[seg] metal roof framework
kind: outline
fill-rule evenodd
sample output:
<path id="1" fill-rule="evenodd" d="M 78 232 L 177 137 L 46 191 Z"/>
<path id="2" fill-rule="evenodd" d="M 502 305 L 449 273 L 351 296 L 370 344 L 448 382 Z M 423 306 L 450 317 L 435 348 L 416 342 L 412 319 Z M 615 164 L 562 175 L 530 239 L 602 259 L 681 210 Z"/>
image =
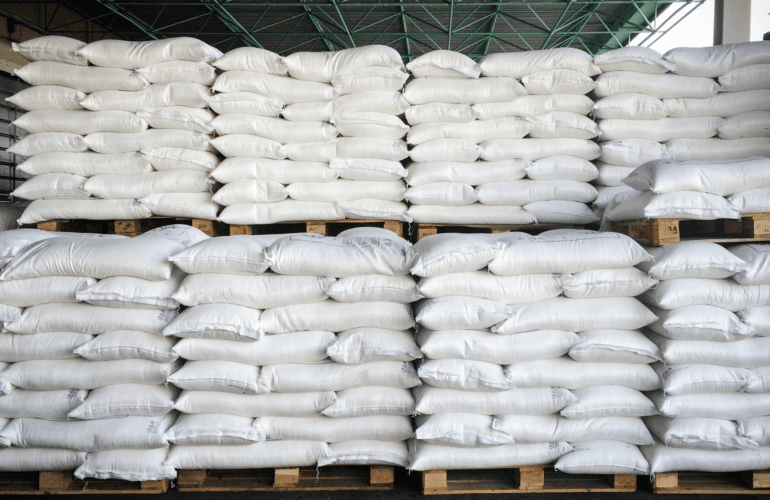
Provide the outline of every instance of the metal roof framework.
<path id="1" fill-rule="evenodd" d="M 478 58 L 490 53 L 511 52 L 560 47 L 576 47 L 595 54 L 625 45 L 636 35 L 660 34 L 671 27 L 654 21 L 666 9 L 682 9 L 686 15 L 702 4 L 705 0 L 433 0 L 172 0 L 74 0 L 58 2 L 34 0 L 17 0 L 0 4 L 0 13 L 45 34 L 66 34 L 78 30 L 78 22 L 56 23 L 56 9 L 62 4 L 85 15 L 85 20 L 97 22 L 128 40 L 149 40 L 180 36 L 197 37 L 224 51 L 243 46 L 261 47 L 284 55 L 299 51 L 337 50 L 371 44 L 381 44 L 393 47 L 408 61 L 432 50 L 449 49 Z M 14 4 L 51 4 L 52 15 L 37 25 L 14 14 Z"/>

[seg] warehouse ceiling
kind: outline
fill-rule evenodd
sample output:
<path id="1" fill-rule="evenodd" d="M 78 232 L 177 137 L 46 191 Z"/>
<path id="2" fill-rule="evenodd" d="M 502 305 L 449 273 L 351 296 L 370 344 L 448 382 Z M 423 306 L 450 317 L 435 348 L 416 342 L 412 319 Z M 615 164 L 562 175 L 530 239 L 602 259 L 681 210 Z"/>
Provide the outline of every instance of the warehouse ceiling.
<path id="1" fill-rule="evenodd" d="M 261 47 L 282 54 L 303 51 L 336 50 L 371 44 L 383 44 L 395 48 L 407 61 L 431 50 L 450 49 L 478 58 L 490 53 L 510 52 L 559 47 L 580 48 L 594 54 L 624 45 L 636 34 L 651 33 L 671 27 L 657 25 L 655 19 L 666 9 L 691 9 L 706 0 L 652 1 L 611 0 L 507 0 L 279 0 L 275 1 L 241 0 L 77 0 L 59 2 L 27 0 L 0 3 L 0 14 L 46 34 L 82 34 L 90 21 L 128 40 L 147 40 L 181 36 L 197 37 L 224 51 L 243 46 Z M 60 21 L 56 17 L 60 7 L 64 11 L 76 12 L 89 22 Z M 36 5 L 38 13 L 36 22 L 19 13 Z"/>

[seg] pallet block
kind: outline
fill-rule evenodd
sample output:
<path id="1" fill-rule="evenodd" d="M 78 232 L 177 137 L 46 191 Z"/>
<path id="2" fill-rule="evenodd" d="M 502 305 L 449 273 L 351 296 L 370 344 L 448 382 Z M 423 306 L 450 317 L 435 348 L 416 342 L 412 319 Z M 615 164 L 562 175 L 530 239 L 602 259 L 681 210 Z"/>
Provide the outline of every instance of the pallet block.
<path id="1" fill-rule="evenodd" d="M 211 492 L 222 491 L 235 492 L 258 491 L 331 491 L 354 490 L 372 491 L 392 489 L 394 484 L 394 468 L 390 466 L 371 465 L 373 466 L 330 466 L 318 468 L 310 467 L 279 468 L 271 469 L 217 470 L 213 469 L 187 470 L 178 470 L 177 486 L 180 492 Z"/>
<path id="2" fill-rule="evenodd" d="M 490 224 L 445 224 L 423 223 L 415 223 L 416 228 L 417 242 L 425 237 L 438 234 L 444 232 L 477 232 L 500 233 L 514 231 L 541 232 L 549 230 L 570 228 L 577 229 L 584 229 L 586 226 L 582 226 L 559 224 L 528 224 L 524 225 L 520 224 L 516 225 Z"/>
<path id="3" fill-rule="evenodd" d="M 732 473 L 700 472 L 669 472 L 656 474 L 653 483 L 653 492 L 657 494 L 753 494 L 770 495 L 770 469 L 760 471 L 748 471 Z"/>
<path id="4" fill-rule="evenodd" d="M 633 475 L 577 475 L 558 472 L 553 469 L 553 465 L 535 465 L 495 469 L 467 470 L 437 470 L 421 472 L 421 490 L 424 495 L 463 494 L 482 494 L 541 493 L 617 492 L 636 492 L 637 477 Z"/>
<path id="5" fill-rule="evenodd" d="M 673 219 L 656 219 L 633 221 L 613 222 L 612 230 L 626 235 L 642 244 L 655 246 L 675 243 L 685 240 L 697 240 L 724 243 L 760 241 L 770 240 L 770 212 L 761 214 L 744 214 L 740 220 L 727 219 L 707 220 Z"/>
<path id="6" fill-rule="evenodd" d="M 0 495 L 68 495 L 97 494 L 101 495 L 148 494 L 159 494 L 167 492 L 170 487 L 170 480 L 148 481 L 137 482 L 114 480 L 94 480 L 90 479 L 82 480 L 75 479 L 72 471 L 52 471 L 48 472 L 0 473 Z"/>
<path id="7" fill-rule="evenodd" d="M 383 228 L 392 231 L 402 238 L 404 236 L 403 227 L 403 222 L 399 221 L 374 219 L 343 219 L 345 220 L 323 221 L 313 221 L 285 222 L 267 225 L 273 227 L 290 224 L 304 224 L 308 233 L 318 234 L 326 236 L 335 236 L 329 232 L 327 225 L 334 225 L 338 224 L 356 226 L 366 224 L 381 224 Z M 266 226 L 254 225 L 230 225 L 230 235 L 249 235 L 260 234 L 260 231 Z"/>

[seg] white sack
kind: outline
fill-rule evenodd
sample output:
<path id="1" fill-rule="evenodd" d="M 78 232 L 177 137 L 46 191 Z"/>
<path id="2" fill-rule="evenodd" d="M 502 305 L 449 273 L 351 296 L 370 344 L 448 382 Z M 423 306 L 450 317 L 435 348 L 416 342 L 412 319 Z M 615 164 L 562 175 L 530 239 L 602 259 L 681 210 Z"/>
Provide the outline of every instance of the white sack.
<path id="1" fill-rule="evenodd" d="M 25 334 L 32 334 L 54 332 L 76 332 L 95 335 L 105 332 L 119 330 L 135 330 L 159 335 L 162 331 L 177 315 L 176 311 L 170 310 L 132 309 L 123 309 L 102 307 L 85 304 L 54 303 L 35 306 L 27 308 L 19 321 L 5 324 L 6 330 L 14 333 Z"/>
<path id="2" fill-rule="evenodd" d="M 572 452 L 564 455 L 558 459 L 554 466 L 555 470 L 571 474 L 618 474 L 647 475 L 649 471 L 649 464 L 635 445 L 617 441 L 599 440 L 601 441 L 591 441 L 575 444 Z"/>
<path id="3" fill-rule="evenodd" d="M 480 61 L 481 71 L 484 76 L 498 76 L 502 75 L 515 78 L 519 78 L 537 71 L 543 71 L 555 69 L 568 69 L 581 72 L 589 76 L 598 74 L 600 69 L 589 54 L 579 49 L 563 47 L 553 49 L 491 54 L 486 56 Z"/>
<path id="4" fill-rule="evenodd" d="M 281 222 L 303 220 L 341 220 L 345 218 L 345 210 L 336 204 L 321 202 L 302 202 L 288 199 L 283 201 L 271 203 L 249 203 L 227 206 L 219 215 L 218 220 L 230 224 L 271 224 Z"/>
<path id="5" fill-rule="evenodd" d="M 172 321 L 166 322 L 162 335 L 186 338 L 221 339 L 226 340 L 242 340 L 259 339 L 261 335 L 260 322 L 261 310 L 230 304 L 204 304 L 186 310 Z"/>
<path id="6" fill-rule="evenodd" d="M 572 446 L 565 442 L 529 444 L 518 445 L 514 444 L 490 447 L 470 448 L 460 448 L 423 444 L 412 441 L 410 445 L 410 470 L 416 470 L 421 471 L 443 469 L 481 469 L 543 464 L 547 464 L 552 462 L 562 455 L 572 450 Z"/>
<path id="7" fill-rule="evenodd" d="M 182 414 L 171 428 L 163 433 L 163 438 L 179 446 L 191 446 L 246 445 L 265 440 L 265 436 L 257 429 L 252 426 L 253 419 L 229 414 L 219 414 Z"/>
<path id="8" fill-rule="evenodd" d="M 579 420 L 571 420 L 554 415 L 540 416 L 508 415 L 496 416 L 493 422 L 493 428 L 509 436 L 518 444 L 563 441 L 575 443 L 598 440 L 613 440 L 638 445 L 653 444 L 653 439 L 640 417 L 608 417 Z"/>
<path id="9" fill-rule="evenodd" d="M 681 278 L 683 279 L 667 280 L 661 281 L 656 289 L 647 291 L 639 298 L 646 303 L 668 310 L 694 305 L 708 305 L 718 307 L 732 311 L 739 311 L 753 307 L 770 305 L 770 285 L 741 286 L 732 281 L 694 278 Z"/>
<path id="10" fill-rule="evenodd" d="M 260 309 L 318 302 L 326 300 L 326 290 L 334 283 L 334 279 L 314 276 L 283 276 L 270 274 L 258 276 L 236 276 L 225 274 L 199 274 L 187 277 L 175 293 L 174 298 L 182 304 L 189 307 L 205 304 L 231 304 Z"/>
<path id="11" fill-rule="evenodd" d="M 187 338 L 182 340 L 173 347 L 173 353 L 187 360 L 211 360 L 226 361 L 256 366 L 261 366 L 285 363 L 309 363 L 323 361 L 327 356 L 327 348 L 334 345 L 336 340 L 335 336 L 332 332 L 315 331 L 297 332 L 279 335 L 267 335 L 258 341 L 250 342 L 240 342 L 228 340 Z"/>
<path id="12" fill-rule="evenodd" d="M 613 384 L 643 391 L 651 391 L 661 387 L 661 383 L 657 374 L 649 365 L 643 364 L 608 363 L 596 363 L 578 362 L 564 356 L 556 359 L 534 361 L 508 365 L 505 369 L 506 376 L 518 387 L 525 388 L 556 386 L 571 389 L 579 389 L 588 387 Z"/>
<path id="13" fill-rule="evenodd" d="M 167 467 L 179 469 L 244 469 L 315 466 L 319 460 L 330 454 L 329 446 L 324 442 L 300 441 L 269 441 L 241 446 L 174 446 L 165 461 Z"/>
<path id="14" fill-rule="evenodd" d="M 80 103 L 86 96 L 85 93 L 74 89 L 53 85 L 40 85 L 26 88 L 5 99 L 7 101 L 21 108 L 29 111 L 36 110 L 48 110 L 53 109 L 76 110 L 83 109 Z"/>
<path id="15" fill-rule="evenodd" d="M 265 249 L 278 239 L 286 235 L 241 235 L 213 238 L 201 242 L 181 252 L 169 257 L 169 261 L 184 271 L 191 274 L 213 273 L 218 274 L 233 274 L 244 275 L 261 274 L 269 267 L 263 263 Z"/>
<path id="16" fill-rule="evenodd" d="M 649 95 L 660 99 L 671 98 L 699 98 L 704 99 L 716 95 L 720 87 L 713 79 L 688 77 L 669 74 L 646 74 L 623 71 L 600 74 L 596 81 L 595 95 L 600 98 L 623 93 L 637 93 Z"/>
<path id="17" fill-rule="evenodd" d="M 383 361 L 410 361 L 423 357 L 415 341 L 411 331 L 400 331 L 372 328 L 359 328 L 345 331 L 339 334 L 336 342 L 330 344 L 326 352 L 331 359 L 340 364 L 358 364 Z M 293 358 L 291 361 L 296 362 Z"/>
<path id="18" fill-rule="evenodd" d="M 478 392 L 443 389 L 427 386 L 422 386 L 412 390 L 417 404 L 416 411 L 420 414 L 456 413 L 474 413 L 486 415 L 501 415 L 505 414 L 524 415 L 550 415 L 577 401 L 570 391 L 557 387 L 551 388 L 515 389 L 497 392 Z"/>
<path id="19" fill-rule="evenodd" d="M 91 64 L 96 66 L 119 67 L 124 67 L 128 69 L 136 69 L 161 62 L 177 60 L 212 63 L 223 56 L 221 52 L 200 40 L 189 37 L 176 37 L 167 39 L 139 42 L 109 39 L 92 42 L 78 51 L 78 55 L 85 56 Z"/>
<path id="20" fill-rule="evenodd" d="M 2 372 L 2 377 L 17 387 L 30 390 L 53 391 L 69 389 L 93 389 L 118 384 L 163 384 L 168 376 L 179 368 L 182 363 L 158 363 L 151 361 L 138 359 L 96 362 L 82 359 L 71 359 L 69 360 L 44 360 L 26 361 L 15 363 Z"/>
<path id="21" fill-rule="evenodd" d="M 387 361 L 357 365 L 339 365 L 334 363 L 316 364 L 282 364 L 263 367 L 260 376 L 260 384 L 270 388 L 271 392 L 291 393 L 321 391 L 340 391 L 359 387 L 374 386 L 381 386 L 406 389 L 420 385 L 420 381 L 415 370 L 410 362 Z"/>
<path id="22" fill-rule="evenodd" d="M 393 415 L 410 416 L 415 413 L 415 402 L 410 390 L 390 387 L 360 387 L 337 392 L 337 401 L 325 408 L 321 413 L 326 416 L 334 418 L 360 417 L 374 415 Z"/>
<path id="23" fill-rule="evenodd" d="M 478 115 L 478 120 L 485 120 L 513 116 L 528 116 L 560 111 L 587 115 L 591 113 L 595 102 L 587 96 L 578 94 L 553 94 L 551 95 L 526 95 L 513 101 L 505 102 L 478 104 L 473 104 L 472 111 Z"/>
<path id="24" fill-rule="evenodd" d="M 513 335 L 497 335 L 490 332 L 469 330 L 454 330 L 434 331 L 421 328 L 418 332 L 417 340 L 424 355 L 430 359 L 464 359 L 482 361 L 501 365 L 542 359 L 549 359 L 565 355 L 570 348 L 580 342 L 580 338 L 572 332 L 553 330 L 544 330 Z"/>
<path id="25" fill-rule="evenodd" d="M 102 90 L 113 90 L 138 91 L 146 88 L 150 85 L 148 81 L 138 73 L 119 68 L 102 68 L 89 66 L 81 67 L 58 62 L 42 61 L 28 64 L 14 70 L 13 74 L 17 76 L 32 86 L 53 85 L 72 88 L 87 94 Z"/>
<path id="26" fill-rule="evenodd" d="M 323 409 L 328 407 L 336 401 L 335 392 L 311 392 L 287 394 L 246 395 L 218 392 L 196 391 L 183 391 L 175 402 L 175 409 L 187 414 L 202 414 L 221 413 L 246 417 L 273 416 L 310 417 L 320 414 Z"/>
<path id="27" fill-rule="evenodd" d="M 456 206 L 434 205 L 411 205 L 406 215 L 415 222 L 428 223 L 459 224 L 502 224 L 521 225 L 534 224 L 536 220 L 534 215 L 527 212 L 521 207 L 503 206 L 489 206 L 475 203 L 470 205 Z"/>

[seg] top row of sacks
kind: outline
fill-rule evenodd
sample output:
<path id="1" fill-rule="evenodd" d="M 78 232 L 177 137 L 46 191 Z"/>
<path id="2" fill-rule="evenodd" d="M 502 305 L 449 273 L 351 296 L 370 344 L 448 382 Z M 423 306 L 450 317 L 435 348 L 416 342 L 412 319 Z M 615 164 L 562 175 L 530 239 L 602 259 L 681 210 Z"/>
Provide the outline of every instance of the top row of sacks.
<path id="1" fill-rule="evenodd" d="M 372 45 L 331 52 L 299 52 L 283 57 L 264 49 L 245 47 L 233 50 L 224 55 L 217 49 L 195 38 L 183 37 L 145 42 L 117 40 L 101 40 L 87 44 L 71 37 L 47 36 L 12 45 L 13 49 L 31 61 L 53 61 L 82 66 L 90 65 L 133 70 L 172 61 L 185 61 L 208 64 L 225 71 L 251 71 L 317 82 L 332 83 L 334 76 L 352 73 L 363 67 L 378 67 L 396 69 L 403 67 L 401 55 L 394 49 L 381 45 Z M 560 69 L 575 71 L 591 77 L 609 71 L 627 71 L 650 74 L 674 73 L 678 75 L 715 78 L 744 67 L 770 63 L 770 42 L 749 42 L 702 48 L 675 48 L 662 55 L 647 47 L 628 47 L 593 56 L 579 49 L 567 48 L 489 54 L 477 62 L 459 53 L 447 50 L 432 51 L 414 59 L 406 67 L 415 77 L 476 78 L 480 76 L 521 78 L 540 71 Z"/>

